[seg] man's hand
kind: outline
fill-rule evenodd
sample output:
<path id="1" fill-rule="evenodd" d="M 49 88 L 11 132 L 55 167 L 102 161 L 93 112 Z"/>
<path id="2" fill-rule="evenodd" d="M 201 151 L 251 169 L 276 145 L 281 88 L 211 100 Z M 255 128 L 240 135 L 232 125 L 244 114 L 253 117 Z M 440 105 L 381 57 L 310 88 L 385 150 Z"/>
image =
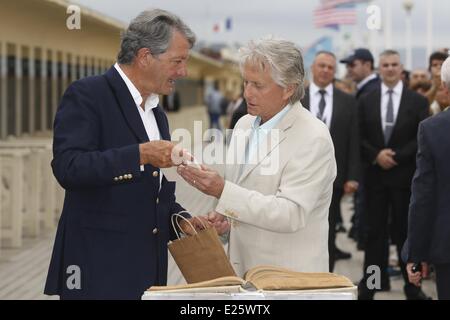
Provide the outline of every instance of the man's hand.
<path id="1" fill-rule="evenodd" d="M 352 194 L 357 191 L 357 190 L 359 186 L 358 182 L 354 181 L 347 181 L 344 185 L 344 193 L 347 194 Z"/>
<path id="2" fill-rule="evenodd" d="M 178 218 L 179 225 L 180 227 L 182 232 L 188 235 L 194 235 L 199 231 L 211 226 L 211 224 L 206 217 L 198 216 L 189 219 L 187 220 L 191 223 L 190 224 L 185 220 L 181 218 Z M 192 229 L 192 225 L 196 229 L 194 230 Z"/>
<path id="3" fill-rule="evenodd" d="M 201 170 L 191 166 L 181 165 L 178 167 L 177 172 L 182 176 L 184 180 L 197 189 L 205 194 L 216 197 L 216 198 L 220 198 L 225 185 L 225 180 L 215 171 L 210 169 L 203 165 L 201 166 Z"/>
<path id="4" fill-rule="evenodd" d="M 208 214 L 207 219 L 216 230 L 219 235 L 222 235 L 226 233 L 230 230 L 230 224 L 227 218 L 224 216 L 214 211 L 213 211 Z"/>
<path id="5" fill-rule="evenodd" d="M 422 268 L 422 272 L 413 272 L 412 270 L 414 263 L 408 263 L 407 266 L 407 271 L 409 282 L 413 284 L 418 287 L 420 287 L 422 279 L 428 277 L 429 267 L 428 269 L 428 264 L 424 262 L 421 263 Z"/>
<path id="6" fill-rule="evenodd" d="M 377 164 L 381 166 L 384 170 L 389 170 L 398 165 L 398 163 L 392 158 L 394 157 L 396 153 L 391 149 L 383 149 L 378 155 L 376 159 Z"/>
<path id="7" fill-rule="evenodd" d="M 140 165 L 150 164 L 158 168 L 168 168 L 177 165 L 181 164 L 184 154 L 186 151 L 179 147 L 174 145 L 172 142 L 164 140 L 160 140 L 156 141 L 152 141 L 145 143 L 139 145 L 140 157 Z"/>

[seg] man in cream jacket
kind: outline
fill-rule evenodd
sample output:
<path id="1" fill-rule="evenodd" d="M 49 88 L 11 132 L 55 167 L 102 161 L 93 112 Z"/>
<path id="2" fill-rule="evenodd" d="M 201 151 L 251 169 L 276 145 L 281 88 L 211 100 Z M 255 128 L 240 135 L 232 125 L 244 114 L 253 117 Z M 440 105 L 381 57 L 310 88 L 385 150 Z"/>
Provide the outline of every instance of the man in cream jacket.
<path id="1" fill-rule="evenodd" d="M 263 264 L 273 265 L 305 272 L 328 272 L 328 212 L 332 195 L 333 182 L 336 176 L 336 164 L 333 145 L 327 126 L 301 106 L 300 101 L 304 94 L 304 69 L 302 54 L 291 41 L 269 38 L 252 42 L 240 50 L 240 64 L 244 82 L 244 96 L 247 102 L 249 114 L 243 117 L 236 125 L 227 154 L 224 178 L 204 165 L 201 170 L 188 165 L 179 166 L 178 172 L 190 184 L 204 193 L 217 198 L 218 202 L 214 212 L 209 214 L 210 221 L 218 228 L 229 228 L 229 251 L 230 259 L 238 275 L 242 276 L 248 269 Z"/>

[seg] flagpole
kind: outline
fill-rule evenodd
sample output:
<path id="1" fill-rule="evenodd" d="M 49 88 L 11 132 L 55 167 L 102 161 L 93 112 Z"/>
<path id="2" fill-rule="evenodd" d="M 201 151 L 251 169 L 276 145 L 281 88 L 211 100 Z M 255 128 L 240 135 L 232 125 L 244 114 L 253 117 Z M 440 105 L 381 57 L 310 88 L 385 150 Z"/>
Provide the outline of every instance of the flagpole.
<path id="1" fill-rule="evenodd" d="M 433 0 L 428 0 L 427 2 L 426 0 L 427 6 L 427 49 L 427 58 L 432 54 L 433 46 Z"/>
<path id="2" fill-rule="evenodd" d="M 378 30 L 370 30 L 369 28 L 369 46 L 371 53 L 372 51 L 373 56 L 378 56 L 377 47 L 377 41 L 376 37 L 378 34 Z M 372 0 L 370 1 L 369 2 L 369 6 L 370 6 L 374 4 L 374 1 Z"/>
<path id="3" fill-rule="evenodd" d="M 413 0 L 404 0 L 403 3 L 404 8 L 406 12 L 406 21 L 405 19 L 406 25 L 406 69 L 410 71 L 412 70 L 412 21 L 411 12 L 413 8 L 414 4 Z"/>
<path id="4" fill-rule="evenodd" d="M 391 49 L 392 47 L 392 25 L 391 23 L 392 19 L 391 0 L 385 0 L 385 8 L 386 12 L 385 17 L 384 34 L 385 38 L 385 49 Z"/>

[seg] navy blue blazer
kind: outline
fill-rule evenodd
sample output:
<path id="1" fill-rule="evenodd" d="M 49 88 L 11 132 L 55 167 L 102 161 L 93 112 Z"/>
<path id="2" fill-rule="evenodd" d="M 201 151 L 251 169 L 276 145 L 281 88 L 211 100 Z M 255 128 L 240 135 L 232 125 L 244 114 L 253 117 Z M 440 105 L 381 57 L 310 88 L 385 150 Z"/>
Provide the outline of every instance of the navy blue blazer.
<path id="1" fill-rule="evenodd" d="M 165 285 L 167 278 L 167 242 L 175 237 L 170 222 L 171 215 L 184 209 L 175 201 L 175 183 L 163 179 L 160 191 L 160 169 L 146 164 L 144 173 L 140 171 L 140 161 L 139 144 L 149 140 L 133 98 L 118 72 L 113 67 L 103 75 L 91 77 L 74 82 L 65 92 L 55 118 L 52 167 L 54 175 L 65 191 L 64 207 L 59 222 L 44 293 L 50 295 L 59 295 L 64 299 L 139 299 L 145 290 L 153 285 Z M 170 140 L 168 119 L 159 105 L 153 111 L 163 140 Z M 81 289 L 77 288 L 75 274 L 71 266 L 79 267 Z"/>
<path id="2" fill-rule="evenodd" d="M 450 264 L 450 141 L 450 111 L 446 111 L 422 122 L 419 127 L 418 140 L 417 168 L 413 179 L 411 200 L 409 211 L 409 220 L 407 245 L 404 251 L 408 255 L 403 259 L 410 262 L 430 262 L 436 264 Z"/>

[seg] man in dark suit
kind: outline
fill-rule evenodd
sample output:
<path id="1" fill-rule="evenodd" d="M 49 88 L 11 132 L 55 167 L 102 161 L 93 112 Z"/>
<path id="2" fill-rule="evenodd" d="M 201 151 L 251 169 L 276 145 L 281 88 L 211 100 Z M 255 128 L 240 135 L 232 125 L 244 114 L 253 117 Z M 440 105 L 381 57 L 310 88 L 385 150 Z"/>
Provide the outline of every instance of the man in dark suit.
<path id="1" fill-rule="evenodd" d="M 178 91 L 174 91 L 168 95 L 163 95 L 163 98 L 162 105 L 164 109 L 165 110 L 170 112 L 173 111 L 177 112 L 180 108 L 180 99 Z"/>
<path id="2" fill-rule="evenodd" d="M 374 71 L 374 59 L 372 54 L 367 48 L 360 48 L 355 50 L 347 57 L 339 62 L 346 64 L 348 75 L 355 83 L 357 90 L 355 94 L 356 99 L 358 100 L 363 96 L 379 88 L 381 81 L 379 77 Z M 367 209 L 365 209 L 364 177 L 362 174 L 359 188 L 355 194 L 355 212 L 352 218 L 353 225 L 349 232 L 349 236 L 357 241 L 358 245 L 358 249 L 363 250 L 367 239 L 366 221 L 367 215 Z M 386 272 L 383 271 L 383 288 L 389 288 L 389 280 Z"/>
<path id="3" fill-rule="evenodd" d="M 330 272 L 333 271 L 336 259 L 351 258 L 350 254 L 342 251 L 337 248 L 335 243 L 336 233 L 336 223 L 338 218 L 341 214 L 340 209 L 340 205 L 343 195 L 352 193 L 357 191 L 360 171 L 360 156 L 358 122 L 356 106 L 356 102 L 353 97 L 335 88 L 333 84 L 336 68 L 336 59 L 333 53 L 329 52 L 319 52 L 316 56 L 311 68 L 313 78 L 302 102 L 303 106 L 309 110 L 325 123 L 329 127 L 335 150 L 335 154 L 337 165 L 337 176 L 334 183 L 333 194 L 329 212 L 329 264 Z"/>
<path id="4" fill-rule="evenodd" d="M 169 94 L 174 88 L 175 80 L 186 75 L 186 61 L 196 38 L 189 28 L 176 16 L 166 11 L 156 9 L 143 12 L 133 20 L 123 36 L 117 63 L 103 75 L 83 79 L 75 82 L 67 89 L 57 112 L 54 124 L 54 157 L 52 163 L 54 175 L 66 191 L 63 211 L 59 223 L 44 294 L 58 295 L 63 299 L 139 299 L 145 290 L 154 285 L 165 285 L 167 276 L 167 242 L 176 237 L 170 223 L 171 215 L 184 210 L 175 200 L 175 183 L 166 181 L 159 168 L 174 166 L 173 147 L 170 138 L 167 118 L 158 103 L 158 94 Z M 183 230 L 189 232 L 187 225 L 183 223 Z"/>
<path id="5" fill-rule="evenodd" d="M 241 101 L 238 107 L 236 108 L 232 114 L 230 123 L 229 128 L 229 129 L 233 130 L 235 126 L 239 119 L 247 114 L 247 106 L 246 101 L 243 97 L 240 101 Z"/>
<path id="6" fill-rule="evenodd" d="M 438 299 L 450 300 L 450 176 L 450 169 L 449 165 L 450 157 L 449 141 L 450 123 L 450 112 L 448 108 L 443 112 L 422 122 L 419 127 L 418 140 L 417 167 L 412 186 L 412 193 L 409 211 L 408 237 L 406 249 L 407 255 L 407 269 L 410 282 L 419 286 L 421 279 L 427 275 L 428 264 L 433 263 L 435 268 Z M 450 58 L 447 58 L 442 67 L 441 76 L 446 94 L 450 99 Z M 422 271 L 413 271 L 413 264 L 421 264 Z"/>
<path id="7" fill-rule="evenodd" d="M 428 116 L 428 104 L 425 98 L 404 87 L 401 79 L 402 67 L 399 54 L 391 50 L 387 50 L 380 55 L 380 74 L 383 80 L 380 88 L 360 98 L 358 110 L 360 118 L 360 123 L 362 158 L 365 163 L 365 180 L 368 216 L 368 239 L 365 251 L 364 276 L 359 285 L 359 299 L 372 299 L 375 292 L 368 284 L 367 267 L 372 266 L 377 266 L 382 270 L 386 269 L 385 250 L 388 234 L 388 218 L 391 213 L 393 242 L 397 247 L 399 258 L 401 247 L 406 239 L 407 229 L 408 205 L 411 192 L 410 187 L 415 168 L 415 156 L 417 149 L 417 132 L 419 123 Z M 401 268 L 405 283 L 404 291 L 408 299 L 423 299 L 427 298 L 420 289 L 409 284 L 405 265 L 400 263 Z"/>

